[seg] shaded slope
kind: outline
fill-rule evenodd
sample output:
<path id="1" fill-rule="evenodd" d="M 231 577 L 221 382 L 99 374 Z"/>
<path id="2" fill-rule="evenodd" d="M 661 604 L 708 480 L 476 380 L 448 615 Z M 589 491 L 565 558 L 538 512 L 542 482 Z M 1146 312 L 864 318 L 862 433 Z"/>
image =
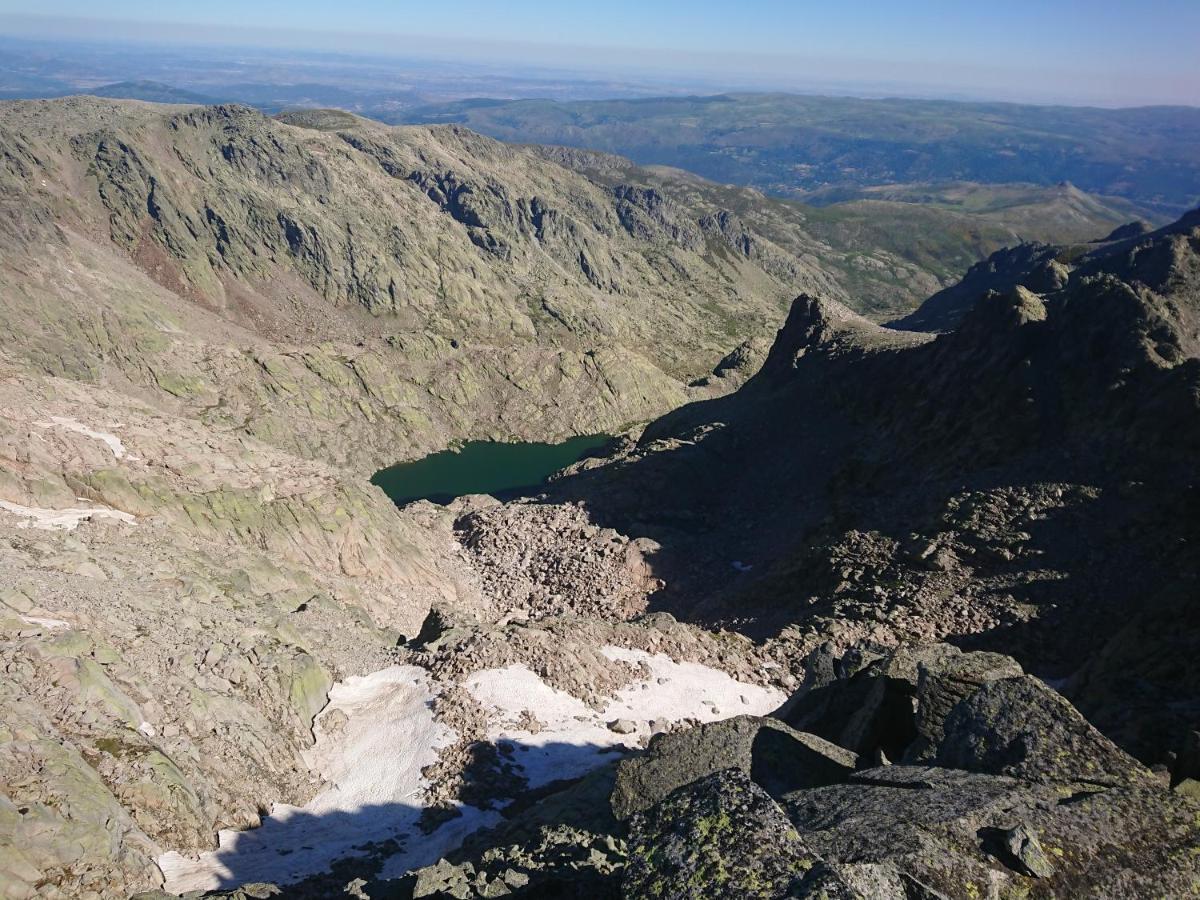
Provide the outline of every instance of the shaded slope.
<path id="1" fill-rule="evenodd" d="M 1162 631 L 1165 608 L 1195 610 L 1178 593 L 1198 575 L 1196 453 L 1200 446 L 1200 329 L 1200 233 L 1189 216 L 1169 229 L 1109 246 L 1081 264 L 1062 288 L 1040 296 L 1022 287 L 982 299 L 955 330 L 935 338 L 878 328 L 830 301 L 798 299 L 760 374 L 733 396 L 686 407 L 653 424 L 623 459 L 560 481 L 551 496 L 583 498 L 603 522 L 661 545 L 651 564 L 669 586 L 654 598 L 660 607 L 698 621 L 735 623 L 760 634 L 790 633 L 797 642 L 947 638 L 1011 652 L 1036 671 L 1062 677 L 1078 670 L 1113 640 L 1128 648 L 1130 616 L 1143 615 L 1144 665 L 1121 671 L 1090 662 L 1087 676 L 1106 690 L 1089 694 L 1081 682 L 1076 701 L 1130 748 L 1152 759 L 1179 743 L 1193 705 L 1154 706 L 1148 699 L 1196 681 L 1195 653 L 1171 651 L 1170 662 L 1153 662 L 1156 646 L 1177 645 L 1181 636 Z M 1104 698 L 1126 691 L 1142 697 L 1138 714 L 1118 713 Z M 1104 653 L 1129 665 L 1132 651 Z"/>

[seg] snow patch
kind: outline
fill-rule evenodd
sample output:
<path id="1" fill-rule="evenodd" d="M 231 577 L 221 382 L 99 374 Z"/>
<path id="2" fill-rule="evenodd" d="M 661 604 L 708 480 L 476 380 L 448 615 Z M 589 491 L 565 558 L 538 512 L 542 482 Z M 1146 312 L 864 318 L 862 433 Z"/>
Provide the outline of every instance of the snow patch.
<path id="1" fill-rule="evenodd" d="M 20 529 L 30 527 L 47 530 L 74 530 L 82 521 L 96 519 L 108 519 L 133 524 L 137 520 L 131 514 L 104 506 L 98 506 L 90 508 L 73 508 L 53 509 L 29 507 L 0 500 L 0 509 L 31 520 L 19 524 Z"/>
<path id="2" fill-rule="evenodd" d="M 68 630 L 71 628 L 71 624 L 67 621 L 51 618 L 23 615 L 18 617 L 27 624 L 45 628 L 51 631 Z"/>
<path id="3" fill-rule="evenodd" d="M 469 834 L 500 822 L 501 813 L 460 806 L 461 815 L 424 836 L 417 827 L 428 782 L 420 773 L 457 739 L 455 732 L 435 721 L 431 705 L 439 689 L 418 666 L 397 666 L 337 684 L 315 725 L 316 744 L 303 758 L 326 786 L 304 807 L 276 804 L 257 830 L 219 832 L 219 849 L 190 858 L 170 851 L 157 859 L 169 892 L 180 893 L 261 881 L 286 884 L 329 870 L 335 861 L 372 854 L 381 866 L 375 878 L 397 878 L 414 868 L 432 864 L 458 846 Z M 743 713 L 767 714 L 785 701 L 783 692 L 737 681 L 723 672 L 697 663 L 676 663 L 669 657 L 611 646 L 601 651 L 610 659 L 645 664 L 650 676 L 630 684 L 599 710 L 549 685 L 523 664 L 479 672 L 463 680 L 466 687 L 490 713 L 489 740 L 510 740 L 523 748 L 510 757 L 533 787 L 582 774 L 614 758 L 611 754 L 633 748 L 650 730 L 650 721 L 672 722 L 690 718 L 707 722 Z M 537 734 L 522 729 L 518 723 L 527 709 L 543 724 Z M 607 725 L 618 718 L 634 722 L 634 733 L 617 735 Z M 371 849 L 368 845 L 394 840 L 397 845 Z"/>
<path id="4" fill-rule="evenodd" d="M 44 428 L 58 427 L 102 441 L 107 445 L 115 458 L 120 459 L 126 455 L 126 450 L 120 438 L 113 434 L 94 430 L 72 418 L 59 416 L 51 416 L 49 422 L 34 422 L 36 426 Z"/>
<path id="5" fill-rule="evenodd" d="M 513 757 L 533 787 L 558 779 L 576 777 L 611 759 L 611 751 L 635 748 L 651 731 L 651 723 L 673 723 L 688 719 L 709 722 L 742 714 L 765 715 L 778 708 L 787 699 L 783 691 L 740 682 L 722 671 L 697 663 L 673 661 L 669 656 L 606 645 L 601 652 L 610 659 L 646 665 L 650 677 L 634 682 L 598 711 L 569 694 L 551 687 L 522 664 L 475 673 L 464 683 L 479 702 L 491 712 L 494 723 L 488 735 L 491 740 L 508 740 L 532 749 Z M 520 727 L 518 722 L 526 709 L 543 725 L 536 734 Z M 636 726 L 629 734 L 617 734 L 608 725 L 618 720 L 628 720 Z"/>
<path id="6" fill-rule="evenodd" d="M 421 812 L 420 798 L 428 783 L 420 770 L 436 761 L 439 750 L 454 742 L 456 733 L 435 721 L 430 704 L 436 695 L 423 669 L 411 666 L 395 666 L 364 676 L 347 679 L 331 689 L 329 702 L 315 722 L 316 745 L 303 755 L 311 770 L 322 778 L 326 786 L 304 807 L 276 804 L 257 830 L 219 832 L 219 849 L 191 859 L 173 851 L 158 858 L 169 892 L 180 893 L 250 882 L 288 883 L 326 871 L 336 860 L 368 854 L 367 844 L 395 839 L 402 845 L 399 855 L 405 867 L 427 865 L 460 843 L 466 832 L 495 820 L 497 813 L 473 822 L 464 817 L 426 837 L 415 828 Z"/>

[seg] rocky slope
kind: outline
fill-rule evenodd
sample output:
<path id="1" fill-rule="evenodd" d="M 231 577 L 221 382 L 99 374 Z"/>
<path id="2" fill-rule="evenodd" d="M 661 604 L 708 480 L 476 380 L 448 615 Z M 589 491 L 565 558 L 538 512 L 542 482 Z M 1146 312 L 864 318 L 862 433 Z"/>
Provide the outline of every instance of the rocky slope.
<path id="1" fill-rule="evenodd" d="M 653 569 L 667 584 L 654 604 L 693 621 L 724 622 L 761 635 L 794 633 L 805 642 L 949 639 L 1011 653 L 1038 674 L 1069 680 L 1065 691 L 1122 743 L 1149 762 L 1163 762 L 1181 746 L 1196 708 L 1179 685 L 1196 683 L 1191 657 L 1162 626 L 1172 615 L 1195 616 L 1185 598 L 1197 576 L 1195 454 L 1200 438 L 1197 414 L 1197 306 L 1200 295 L 1200 236 L 1195 213 L 1157 232 L 1099 245 L 1034 292 L 1025 286 L 982 295 L 954 330 L 936 337 L 878 327 L 831 301 L 799 299 L 760 374 L 734 396 L 686 407 L 651 425 L 624 458 L 559 482 L 552 496 L 586 500 L 598 522 L 658 542 Z M 1133 665 L 1129 645 L 1163 647 L 1170 664 L 1153 655 Z M 1118 681 L 1131 705 L 1106 702 Z"/>
<path id="2" fill-rule="evenodd" d="M 458 736 L 431 771 L 430 823 L 468 826 L 424 866 L 408 842 L 384 842 L 307 879 L 213 896 L 373 897 L 608 896 L 643 897 L 914 897 L 1186 896 L 1198 888 L 1195 602 L 1198 298 L 1200 233 L 1192 215 L 1157 233 L 1120 235 L 1072 261 L 1042 295 L 1022 286 L 982 295 L 954 329 L 938 336 L 880 328 L 830 300 L 798 299 L 761 372 L 734 395 L 686 407 L 660 421 L 611 459 L 583 462 L 535 501 L 411 506 L 400 518 L 435 536 L 424 551 L 443 563 L 458 552 L 474 573 L 396 657 L 448 685 L 434 706 Z M 588 706 L 556 708 L 565 695 L 601 710 L 590 739 L 629 755 L 616 766 L 574 750 L 552 765 L 556 783 L 523 754 L 547 752 L 539 733 L 561 741 L 564 714 L 589 721 Z M 741 701 L 695 681 L 687 691 L 702 714 L 654 705 L 678 676 L 667 667 L 642 674 L 623 667 L 650 651 L 734 677 Z M 740 715 L 757 684 L 784 698 L 771 715 Z M 230 857 L 233 882 L 261 872 Z M 587 592 L 595 586 L 619 603 L 595 605 Z M 552 693 L 530 692 L 527 671 Z"/>
<path id="3" fill-rule="evenodd" d="M 1054 250 L 1052 280 L 1028 277 L 1043 251 L 1016 252 L 982 297 L 967 277 L 939 334 L 882 328 L 850 310 L 835 274 L 804 259 L 800 232 L 765 234 L 772 219 L 724 215 L 702 182 L 691 199 L 609 157 L 548 163 L 559 151 L 502 147 L 457 129 L 392 130 L 322 113 L 280 123 L 237 108 L 172 108 L 77 100 L 3 106 L 0 402 L 0 896 L 105 897 L 275 881 L 239 896 L 573 896 L 943 896 L 1184 895 L 1196 885 L 1198 750 L 1195 634 L 1197 399 L 1200 395 L 1200 229 L 1194 215 L 1156 233 L 1119 233 L 1085 253 Z M 364 478 L 370 467 L 460 435 L 540 436 L 619 424 L 695 398 L 607 458 L 583 461 L 537 497 L 503 504 L 479 496 L 397 509 Z M 741 336 L 721 321 L 766 322 L 786 284 L 806 286 L 772 345 L 750 339 L 690 388 Z M 535 314 L 522 289 L 554 292 L 552 322 Z"/>

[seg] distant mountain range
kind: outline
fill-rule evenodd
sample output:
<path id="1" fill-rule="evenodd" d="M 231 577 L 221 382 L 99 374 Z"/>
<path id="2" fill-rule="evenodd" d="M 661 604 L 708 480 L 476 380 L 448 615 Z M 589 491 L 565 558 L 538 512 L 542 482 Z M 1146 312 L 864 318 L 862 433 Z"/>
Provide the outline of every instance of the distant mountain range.
<path id="1" fill-rule="evenodd" d="M 156 81 L 123 81 L 99 87 L 86 92 L 94 96 L 117 99 L 134 99 L 159 103 L 202 104 L 206 105 L 220 102 L 217 98 L 181 89 Z"/>
<path id="2" fill-rule="evenodd" d="M 0 99 L 88 94 L 101 97 L 190 104 L 241 103 L 269 113 L 309 108 L 338 108 L 391 124 L 459 124 L 506 142 L 557 145 L 615 153 L 641 164 L 681 168 L 717 182 L 753 187 L 768 194 L 819 205 L 861 199 L 944 206 L 960 212 L 994 212 L 1010 203 L 1013 191 L 1074 185 L 1125 216 L 1161 224 L 1200 202 L 1200 107 L 1108 109 L 901 99 L 868 99 L 768 93 L 573 101 L 480 98 L 430 103 L 430 94 L 410 85 L 395 90 L 315 80 L 283 84 L 254 81 L 183 87 L 156 80 L 130 79 L 84 89 L 62 80 L 4 71 L 0 80 Z M 1048 238 L 1072 240 L 1078 235 L 1069 228 Z"/>
<path id="3" fill-rule="evenodd" d="M 399 119 L 411 123 L 454 122 L 503 140 L 587 147 L 622 154 L 639 163 L 678 166 L 718 181 L 753 186 L 770 193 L 819 201 L 847 188 L 950 181 L 995 184 L 1021 182 L 1049 185 L 1068 181 L 1088 192 L 1121 197 L 1168 214 L 1178 214 L 1200 201 L 1200 107 L 1110 109 L 898 99 L 866 99 L 778 94 L 736 94 L 719 96 L 575 102 L 473 100 L 403 111 Z"/>

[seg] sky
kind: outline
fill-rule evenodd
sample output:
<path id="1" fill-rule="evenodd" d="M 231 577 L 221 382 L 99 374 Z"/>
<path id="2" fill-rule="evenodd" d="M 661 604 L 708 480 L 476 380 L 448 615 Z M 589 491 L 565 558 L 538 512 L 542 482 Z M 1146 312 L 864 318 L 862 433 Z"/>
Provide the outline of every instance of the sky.
<path id="1" fill-rule="evenodd" d="M 440 59 L 509 60 L 582 69 L 677 72 L 740 83 L 798 89 L 834 81 L 927 86 L 930 94 L 992 96 L 1002 99 L 1060 100 L 1115 105 L 1152 102 L 1200 104 L 1200 0 L 994 0 L 985 4 L 971 0 L 850 0 L 846 2 L 795 0 L 603 0 L 589 4 L 524 0 L 428 0 L 418 3 L 395 0 L 208 0 L 184 3 L 171 0 L 40 0 L 32 17 L 28 0 L 0 0 L 0 33 L 129 38 L 423 54 Z"/>

